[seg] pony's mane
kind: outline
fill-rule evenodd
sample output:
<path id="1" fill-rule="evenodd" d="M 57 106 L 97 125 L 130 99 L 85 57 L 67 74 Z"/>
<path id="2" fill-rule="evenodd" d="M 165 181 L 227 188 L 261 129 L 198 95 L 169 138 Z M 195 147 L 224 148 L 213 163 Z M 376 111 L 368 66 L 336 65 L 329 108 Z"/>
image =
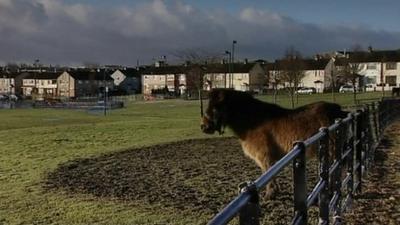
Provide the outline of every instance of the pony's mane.
<path id="1" fill-rule="evenodd" d="M 210 94 L 210 98 L 219 99 L 217 98 L 222 98 L 222 104 L 224 105 L 225 113 L 226 124 L 232 128 L 235 133 L 241 133 L 242 131 L 250 129 L 256 127 L 264 121 L 273 119 L 282 116 L 288 115 L 292 110 L 283 108 L 275 104 L 264 102 L 255 98 L 250 94 L 246 92 L 242 92 L 228 89 L 214 89 Z"/>
<path id="2" fill-rule="evenodd" d="M 253 116 L 259 115 L 263 117 L 267 117 L 272 118 L 279 116 L 281 116 L 283 112 L 288 113 L 293 110 L 284 108 L 276 104 L 270 103 L 265 102 L 260 100 L 253 97 L 250 93 L 246 92 L 237 91 L 229 89 L 215 89 L 211 92 L 211 96 L 222 95 L 223 97 L 224 104 L 226 104 L 231 111 L 242 113 L 246 113 Z"/>

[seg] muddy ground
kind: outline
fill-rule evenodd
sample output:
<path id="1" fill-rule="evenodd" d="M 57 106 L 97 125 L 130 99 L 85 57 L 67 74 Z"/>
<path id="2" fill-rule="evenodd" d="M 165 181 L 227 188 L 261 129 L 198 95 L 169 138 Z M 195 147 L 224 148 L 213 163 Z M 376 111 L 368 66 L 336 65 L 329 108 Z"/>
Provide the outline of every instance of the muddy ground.
<path id="1" fill-rule="evenodd" d="M 204 223 L 222 208 L 237 195 L 237 186 L 244 181 L 254 180 L 260 175 L 260 171 L 251 160 L 245 157 L 236 138 L 216 138 L 214 139 L 190 140 L 123 151 L 105 155 L 96 158 L 78 159 L 61 165 L 54 171 L 49 173 L 44 185 L 44 189 L 53 191 L 60 190 L 66 191 L 72 194 L 88 194 L 101 198 L 117 200 L 143 205 L 152 210 L 161 210 L 165 208 L 172 208 L 190 214 L 202 215 L 197 218 L 204 219 Z M 351 221 L 347 224 L 399 224 L 392 221 L 399 221 L 400 184 L 399 173 L 400 152 L 384 147 L 377 152 L 377 167 L 373 170 L 362 195 L 356 197 L 359 203 L 353 213 L 345 216 Z M 290 169 L 286 169 L 278 178 L 280 185 L 280 193 L 276 199 L 267 201 L 262 200 L 263 224 L 286 224 L 290 222 L 293 214 L 292 193 L 292 174 Z M 316 181 L 317 165 L 315 161 L 311 160 L 308 167 L 309 190 Z M 310 221 L 316 225 L 316 208 L 310 210 Z M 400 125 L 396 129 L 392 129 L 398 136 L 400 133 Z M 388 185 L 388 187 L 377 188 L 380 184 Z M 363 216 L 365 210 L 369 212 L 368 216 Z M 379 215 L 371 214 L 371 212 L 379 212 Z M 391 178 L 393 172 L 397 178 Z M 393 158 L 386 155 L 393 154 Z M 375 223 L 378 216 L 380 220 Z M 397 183 L 392 180 L 397 179 Z"/>
<path id="2" fill-rule="evenodd" d="M 398 122 L 387 130 L 383 139 L 375 154 L 375 163 L 365 178 L 361 194 L 355 197 L 354 203 L 351 211 L 344 216 L 344 220 L 347 221 L 346 224 L 357 224 L 361 225 L 365 224 L 374 225 L 396 225 L 400 224 L 400 122 Z"/>

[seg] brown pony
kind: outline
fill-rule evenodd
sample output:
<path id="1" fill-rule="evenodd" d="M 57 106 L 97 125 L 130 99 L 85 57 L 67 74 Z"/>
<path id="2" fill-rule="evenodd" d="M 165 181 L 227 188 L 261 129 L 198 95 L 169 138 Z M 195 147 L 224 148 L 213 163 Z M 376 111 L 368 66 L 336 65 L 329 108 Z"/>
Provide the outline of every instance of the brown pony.
<path id="1" fill-rule="evenodd" d="M 346 117 L 347 113 L 341 110 L 340 105 L 332 103 L 322 102 L 317 102 L 294 109 L 286 109 L 274 104 L 263 102 L 254 98 L 248 93 L 226 89 L 213 89 L 210 93 L 208 107 L 202 119 L 202 123 L 201 128 L 204 133 L 212 134 L 217 130 L 221 135 L 225 127 L 229 127 L 240 140 L 241 145 L 245 154 L 255 161 L 260 168 L 264 172 L 277 161 L 292 149 L 294 141 L 299 140 L 304 140 L 310 137 L 318 131 L 320 127 L 328 126 L 334 122 L 335 118 L 342 118 Z M 273 197 L 275 190 L 275 182 L 271 182 L 267 187 L 266 198 Z M 316 149 L 307 152 L 307 155 L 313 155 Z"/>

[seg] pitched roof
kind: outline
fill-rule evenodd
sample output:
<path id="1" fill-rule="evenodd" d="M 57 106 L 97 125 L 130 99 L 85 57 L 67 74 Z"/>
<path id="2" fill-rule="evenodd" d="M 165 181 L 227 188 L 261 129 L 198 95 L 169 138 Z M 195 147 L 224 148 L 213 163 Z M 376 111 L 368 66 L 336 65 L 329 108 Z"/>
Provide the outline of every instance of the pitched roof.
<path id="1" fill-rule="evenodd" d="M 400 62 L 400 49 L 396 50 L 375 50 L 369 51 L 353 52 L 355 51 L 346 52 L 347 56 L 348 54 L 350 59 L 354 60 L 354 62 L 382 62 L 380 61 L 389 62 Z M 343 51 L 337 51 L 341 54 L 344 54 L 345 52 Z"/>
<path id="2" fill-rule="evenodd" d="M 56 80 L 61 73 L 57 73 L 43 72 L 39 73 L 32 72 L 28 72 L 28 75 L 23 79 L 32 79 L 49 80 Z"/>
<path id="3" fill-rule="evenodd" d="M 206 72 L 209 73 L 229 73 L 230 71 L 229 64 L 209 64 L 205 67 L 207 68 Z M 247 73 L 257 64 L 255 63 L 234 63 L 232 69 L 234 70 L 231 72 L 236 73 Z"/>
<path id="4" fill-rule="evenodd" d="M 319 59 L 303 59 L 301 60 L 302 64 L 304 70 L 324 70 L 329 62 L 330 60 L 331 59 L 321 58 Z M 264 65 L 265 69 L 269 71 L 274 70 L 282 70 L 283 68 L 282 61 L 284 60 L 277 60 L 273 63 L 267 63 Z"/>
<path id="5" fill-rule="evenodd" d="M 104 80 L 104 79 L 109 81 L 114 79 L 110 76 L 110 72 L 106 70 L 103 69 L 99 71 L 93 70 L 76 70 L 64 71 L 71 75 L 74 79 L 79 80 Z"/>
<path id="6" fill-rule="evenodd" d="M 153 67 L 148 67 L 143 70 L 142 73 L 142 74 L 149 75 L 156 75 L 161 74 L 159 75 L 172 74 L 179 74 L 186 73 L 184 72 L 188 69 L 184 66 L 163 66 L 157 67 L 151 66 Z"/>
<path id="7" fill-rule="evenodd" d="M 139 77 L 141 73 L 139 72 L 140 71 L 134 68 L 125 68 L 123 69 L 117 69 L 126 76 L 129 77 Z"/>
<path id="8" fill-rule="evenodd" d="M 321 58 L 323 59 L 314 60 L 316 59 L 307 59 L 303 60 L 304 64 L 304 69 L 307 70 L 324 70 L 329 62 L 331 60 L 329 59 Z"/>
<path id="9" fill-rule="evenodd" d="M 156 75 L 161 74 L 159 75 L 172 74 L 180 74 L 185 73 L 191 68 L 190 65 L 182 66 L 184 65 L 180 66 L 171 66 L 151 67 L 145 68 L 141 73 L 145 75 Z M 230 73 L 229 64 L 206 64 L 208 65 L 203 65 L 205 68 L 205 72 L 208 73 Z M 246 73 L 250 71 L 257 63 L 234 63 L 233 66 L 233 72 L 236 73 Z"/>

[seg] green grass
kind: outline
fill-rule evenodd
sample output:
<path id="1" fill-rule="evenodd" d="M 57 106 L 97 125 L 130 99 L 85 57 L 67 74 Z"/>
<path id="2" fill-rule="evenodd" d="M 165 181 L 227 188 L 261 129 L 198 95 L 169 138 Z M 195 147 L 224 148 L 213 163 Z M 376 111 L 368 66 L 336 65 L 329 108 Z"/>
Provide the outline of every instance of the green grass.
<path id="1" fill-rule="evenodd" d="M 107 116 L 90 114 L 84 111 L 52 109 L 28 109 L 0 110 L 0 224 L 197 224 L 204 223 L 204 218 L 199 218 L 195 215 L 188 215 L 172 208 L 159 211 L 146 210 L 146 206 L 141 206 L 130 203 L 108 200 L 100 200 L 86 195 L 78 196 L 55 192 L 45 192 L 42 187 L 42 182 L 48 172 L 56 168 L 58 164 L 77 158 L 97 156 L 109 152 L 119 151 L 123 149 L 150 145 L 177 140 L 207 137 L 200 132 L 199 125 L 199 107 L 197 101 L 168 100 L 157 102 L 138 102 L 130 104 L 126 108 L 113 111 Z M 299 105 L 321 100 L 331 101 L 331 94 L 319 94 L 308 96 L 300 96 Z M 341 94 L 336 96 L 340 104 L 348 105 L 352 104 L 352 94 Z M 381 93 L 367 93 L 358 95 L 360 99 L 379 98 Z M 287 107 L 291 104 L 287 96 L 278 96 L 278 103 Z M 272 102 L 271 96 L 260 96 L 260 99 Z"/>

